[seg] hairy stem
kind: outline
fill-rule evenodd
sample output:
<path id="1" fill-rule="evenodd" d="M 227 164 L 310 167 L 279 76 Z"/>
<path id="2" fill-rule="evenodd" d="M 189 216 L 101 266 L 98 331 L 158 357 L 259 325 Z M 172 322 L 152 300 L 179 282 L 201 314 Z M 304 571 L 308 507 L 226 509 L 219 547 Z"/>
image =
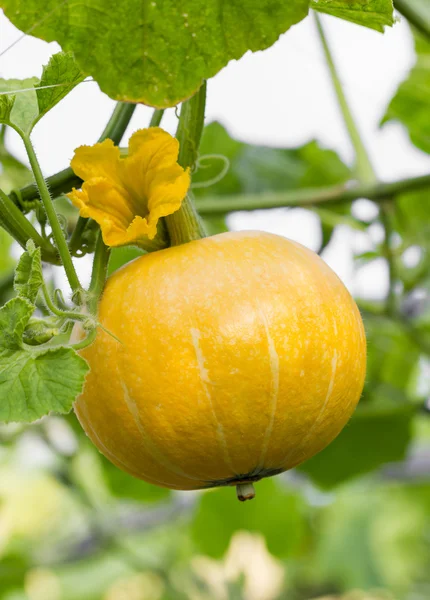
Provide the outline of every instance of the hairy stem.
<path id="1" fill-rule="evenodd" d="M 82 321 L 88 318 L 87 316 L 81 313 L 70 311 L 65 311 L 58 308 L 53 302 L 48 289 L 44 281 L 41 287 L 45 303 L 50 312 L 57 316 L 61 318 L 74 320 L 78 320 Z"/>
<path id="2" fill-rule="evenodd" d="M 182 104 L 178 128 L 176 136 L 180 144 L 178 163 L 184 168 L 193 168 L 197 159 L 199 146 L 204 123 L 204 118 L 206 98 L 206 83 L 203 83 L 199 91 L 190 99 Z M 205 228 L 195 208 L 191 194 L 188 193 L 179 210 L 165 218 L 166 223 L 172 245 L 177 245 L 202 238 L 206 236 Z"/>
<path id="3" fill-rule="evenodd" d="M 92 344 L 96 337 L 97 333 L 97 329 L 95 328 L 89 332 L 87 336 L 80 341 L 70 345 L 69 347 L 74 349 L 76 351 L 82 350 Z"/>
<path id="4" fill-rule="evenodd" d="M 70 285 L 73 292 L 77 292 L 81 287 L 68 247 L 67 243 L 51 198 L 47 185 L 45 181 L 35 152 L 29 137 L 23 136 L 23 140 L 34 176 L 38 187 L 39 193 L 51 227 L 54 239 L 64 267 Z"/>

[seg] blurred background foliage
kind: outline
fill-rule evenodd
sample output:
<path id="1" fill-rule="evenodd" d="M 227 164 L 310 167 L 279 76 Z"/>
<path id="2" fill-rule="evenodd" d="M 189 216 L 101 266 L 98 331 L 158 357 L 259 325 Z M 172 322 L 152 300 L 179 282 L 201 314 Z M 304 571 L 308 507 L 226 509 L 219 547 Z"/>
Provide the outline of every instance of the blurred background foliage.
<path id="1" fill-rule="evenodd" d="M 306 206 L 320 218 L 322 257 L 339 224 L 365 233 L 377 223 L 385 233 L 378 244 L 355 257 L 356 270 L 375 260 L 387 260 L 391 284 L 384 302 L 357 299 L 365 321 L 368 341 L 368 372 L 362 400 L 351 422 L 328 448 L 294 471 L 258 483 L 256 500 L 239 505 L 231 488 L 198 493 L 176 493 L 141 482 L 113 467 L 87 440 L 73 414 L 63 418 L 52 416 L 30 426 L 0 426 L 0 600 L 219 600 L 427 600 L 430 596 L 430 399 L 430 186 L 370 205 L 366 218 L 358 216 L 357 201 Z M 208 208 L 218 198 L 240 196 L 245 207 L 249 195 L 259 194 L 263 205 L 267 194 L 347 184 L 355 174 L 334 152 L 312 141 L 299 148 L 273 148 L 254 146 L 233 138 L 221 123 L 213 122 L 205 127 L 198 167 L 193 179 L 196 201 L 212 234 L 228 230 L 228 215 Z M 400 86 L 380 124 L 395 119 L 407 128 L 412 144 L 430 154 L 430 43 L 416 34 L 417 61 L 407 80 Z M 31 181 L 30 171 L 8 152 L 4 128 L 0 133 L 0 187 L 9 193 Z M 0 304 L 13 295 L 12 276 L 19 250 L 5 232 L 0 229 Z M 115 249 L 110 266 L 111 272 L 140 253 L 136 249 Z M 63 198 L 56 203 L 73 227 L 77 215 Z M 47 272 L 54 280 L 54 271 L 48 266 Z"/>

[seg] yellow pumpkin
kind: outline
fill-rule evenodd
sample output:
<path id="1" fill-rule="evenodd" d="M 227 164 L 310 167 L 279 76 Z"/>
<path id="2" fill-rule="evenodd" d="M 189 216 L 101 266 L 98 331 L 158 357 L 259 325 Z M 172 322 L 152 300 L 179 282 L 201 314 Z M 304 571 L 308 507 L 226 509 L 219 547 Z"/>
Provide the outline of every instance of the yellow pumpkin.
<path id="1" fill-rule="evenodd" d="M 175 489 L 188 490 L 225 485 L 239 485 L 241 499 L 253 495 L 247 484 L 289 469 L 318 453 L 337 436 L 355 410 L 364 383 L 366 355 L 364 328 L 356 304 L 338 277 L 316 254 L 297 243 L 275 235 L 259 232 L 239 232 L 222 234 L 148 254 L 126 265 L 109 278 L 99 306 L 99 321 L 115 338 L 100 329 L 95 342 L 82 352 L 91 368 L 82 394 L 75 403 L 75 411 L 85 431 L 100 451 L 118 467 L 151 483 Z"/>

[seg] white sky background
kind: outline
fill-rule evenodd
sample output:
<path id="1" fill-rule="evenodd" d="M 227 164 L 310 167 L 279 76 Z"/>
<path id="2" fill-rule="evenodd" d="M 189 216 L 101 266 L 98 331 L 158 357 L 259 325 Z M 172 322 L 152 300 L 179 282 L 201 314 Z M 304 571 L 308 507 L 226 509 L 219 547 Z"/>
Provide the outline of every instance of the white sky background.
<path id="1" fill-rule="evenodd" d="M 254 54 L 249 53 L 239 61 L 232 62 L 208 83 L 207 122 L 217 119 L 235 136 L 244 141 L 272 146 L 290 147 L 300 145 L 316 138 L 326 147 L 336 150 L 349 165 L 353 159 L 353 152 L 338 109 L 313 19 L 307 18 L 289 31 L 270 49 Z M 430 164 L 428 156 L 413 147 L 402 127 L 396 124 L 387 124 L 381 131 L 378 124 L 399 83 L 405 78 L 414 61 L 413 41 L 406 22 L 400 22 L 383 34 L 326 16 L 323 20 L 344 87 L 379 176 L 387 181 L 428 173 Z M 116 104 L 102 93 L 95 82 L 83 82 L 42 120 L 33 133 L 33 141 L 45 175 L 53 174 L 68 165 L 76 146 L 95 143 Z M 387 289 L 388 275 L 382 258 L 355 272 L 352 259 L 354 250 L 367 251 L 381 241 L 382 231 L 376 226 L 372 226 L 370 236 L 343 226 L 337 228 L 334 239 L 323 257 L 343 280 L 353 294 L 374 299 L 383 297 Z M 237 213 L 230 217 L 229 225 L 233 229 L 262 229 L 294 239 L 313 249 L 318 246 L 320 233 L 316 216 L 303 209 L 275 209 L 267 212 Z M 42 66 L 60 46 L 27 36 L 0 57 L 0 77 L 20 79 L 41 74 Z M 0 53 L 22 34 L 0 13 Z M 134 130 L 148 125 L 152 109 L 139 105 L 124 138 L 122 146 Z M 16 133 L 10 131 L 9 146 L 18 158 L 26 160 L 25 151 Z M 172 109 L 163 118 L 163 127 L 174 134 L 177 121 Z M 90 260 L 75 261 L 83 280 L 88 279 Z M 365 201 L 361 201 L 361 209 L 368 213 Z"/>

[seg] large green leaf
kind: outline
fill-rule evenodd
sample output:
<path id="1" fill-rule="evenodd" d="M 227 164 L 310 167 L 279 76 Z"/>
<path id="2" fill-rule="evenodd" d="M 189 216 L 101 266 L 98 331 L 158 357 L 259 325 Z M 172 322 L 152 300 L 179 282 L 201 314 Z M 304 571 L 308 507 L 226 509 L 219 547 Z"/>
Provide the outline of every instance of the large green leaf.
<path id="1" fill-rule="evenodd" d="M 37 122 L 78 84 L 83 80 L 84 76 L 70 52 L 61 52 L 52 56 L 48 64 L 44 67 L 41 79 L 33 78 L 22 80 L 0 80 L 0 122 L 14 127 L 20 134 L 28 135 Z"/>
<path id="2" fill-rule="evenodd" d="M 399 461 L 404 459 L 412 434 L 411 429 L 411 423 L 415 410 L 413 406 L 406 404 L 401 405 L 377 408 L 372 406 L 366 406 L 358 409 L 355 415 L 341 433 L 327 448 L 299 467 L 300 470 L 306 472 L 321 488 L 328 489 L 357 476 L 373 470 L 385 463 Z"/>
<path id="3" fill-rule="evenodd" d="M 381 124 L 393 121 L 399 121 L 407 128 L 411 141 L 420 149 L 430 154 L 430 121 L 429 117 L 430 105 L 430 43 L 417 37 L 416 42 L 417 61 L 406 80 L 400 86 L 396 94 L 389 105 Z"/>
<path id="4" fill-rule="evenodd" d="M 77 64 L 71 52 L 59 52 L 51 57 L 48 63 L 44 68 L 42 74 L 38 87 L 36 91 L 38 106 L 38 114 L 36 118 L 35 123 L 41 118 L 59 102 L 78 84 L 83 80 L 85 76 Z"/>
<path id="5" fill-rule="evenodd" d="M 192 526 L 192 534 L 198 550 L 210 556 L 221 557 L 227 549 L 234 532 L 241 530 L 247 530 L 261 533 L 265 538 L 269 551 L 276 555 L 281 557 L 298 555 L 302 551 L 306 536 L 305 506 L 303 498 L 296 492 L 285 489 L 275 479 L 266 479 L 255 484 L 256 498 L 243 504 L 237 501 L 234 487 L 221 488 L 205 493 L 202 497 L 194 518 Z"/>
<path id="6" fill-rule="evenodd" d="M 69 412 L 77 395 L 81 392 L 88 366 L 84 359 L 77 355 L 73 349 L 64 347 L 56 347 L 40 349 L 27 348 L 22 342 L 22 335 L 35 307 L 27 300 L 19 297 L 11 300 L 0 309 L 0 422 L 28 422 L 33 421 L 53 411 L 61 413 Z"/>
<path id="7" fill-rule="evenodd" d="M 310 7 L 320 12 L 332 15 L 376 30 L 382 32 L 384 31 L 384 26 L 391 26 L 394 24 L 393 5 L 392 0 L 311 0 Z"/>
<path id="8" fill-rule="evenodd" d="M 93 76 L 103 91 L 115 99 L 140 102 L 159 107 L 173 106 L 194 93 L 204 80 L 213 76 L 232 59 L 239 59 L 247 50 L 256 51 L 270 47 L 280 35 L 307 15 L 309 0 L 232 0 L 226 3 L 215 0 L 184 0 L 179 3 L 169 0 L 83 0 L 78 3 L 62 3 L 57 0 L 3 0 L 2 7 L 6 14 L 17 27 L 47 41 L 57 41 L 62 47 L 73 51 L 83 71 Z M 42 8 L 45 18 L 40 18 Z"/>

